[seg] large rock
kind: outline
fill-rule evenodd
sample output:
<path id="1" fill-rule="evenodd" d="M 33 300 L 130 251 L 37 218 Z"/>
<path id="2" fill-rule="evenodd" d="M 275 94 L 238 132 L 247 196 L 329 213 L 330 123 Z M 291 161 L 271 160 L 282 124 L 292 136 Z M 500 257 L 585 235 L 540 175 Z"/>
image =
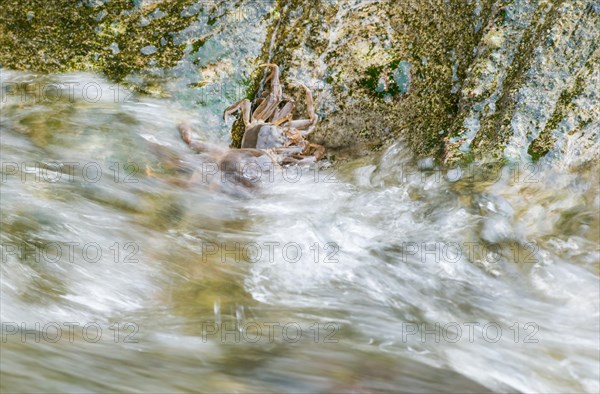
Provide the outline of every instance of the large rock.
<path id="1" fill-rule="evenodd" d="M 600 40 L 600 4 L 596 1 L 556 1 L 522 2 L 514 1 L 505 4 L 498 12 L 495 23 L 487 25 L 481 41 L 475 48 L 477 55 L 470 66 L 462 87 L 459 108 L 447 146 L 446 160 L 469 157 L 476 159 L 491 158 L 514 160 L 537 160 L 543 157 L 568 166 L 598 160 L 598 132 L 600 128 L 600 51 L 598 47 Z"/>
<path id="2" fill-rule="evenodd" d="M 316 141 L 331 147 L 351 147 L 357 152 L 376 149 L 400 137 L 420 156 L 433 156 L 447 163 L 475 160 L 537 160 L 545 156 L 564 164 L 580 164 L 598 159 L 599 101 L 599 78 L 600 6 L 597 1 L 500 1 L 484 0 L 462 1 L 422 0 L 394 1 L 343 0 L 339 1 L 281 0 L 279 4 L 280 19 L 271 29 L 263 51 L 263 60 L 282 64 L 284 77 L 309 82 L 321 92 L 317 105 L 323 119 L 315 134 Z"/>
<path id="3" fill-rule="evenodd" d="M 265 61 L 281 64 L 283 81 L 300 80 L 316 92 L 317 109 L 322 119 L 312 138 L 340 155 L 362 155 L 379 149 L 400 138 L 420 157 L 429 156 L 449 164 L 473 160 L 550 160 L 563 166 L 580 165 L 598 160 L 600 117 L 599 103 L 600 81 L 600 6 L 597 0 L 401 0 L 245 0 L 238 2 L 183 0 L 170 1 L 130 0 L 59 2 L 5 0 L 0 15 L 0 66 L 51 72 L 71 70 L 100 70 L 116 81 L 134 81 L 136 90 L 153 94 L 177 94 L 184 102 L 209 105 L 215 116 L 235 100 L 259 93 L 264 72 L 256 66 Z M 238 121 L 231 138 L 232 146 L 239 145 L 241 133 Z M 288 85 L 284 87 L 302 103 L 302 92 Z M 296 116 L 302 116 L 304 109 L 300 104 Z"/>

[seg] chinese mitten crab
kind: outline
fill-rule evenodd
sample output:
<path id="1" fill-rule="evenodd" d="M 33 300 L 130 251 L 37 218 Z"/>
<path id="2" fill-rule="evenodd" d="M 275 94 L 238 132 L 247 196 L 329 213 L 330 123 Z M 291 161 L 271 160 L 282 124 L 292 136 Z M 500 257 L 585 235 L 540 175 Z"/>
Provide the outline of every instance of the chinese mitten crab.
<path id="1" fill-rule="evenodd" d="M 306 163 L 320 160 L 326 154 L 323 146 L 310 143 L 305 139 L 315 128 L 318 118 L 314 110 L 312 93 L 304 84 L 298 84 L 305 90 L 308 119 L 293 120 L 292 113 L 295 106 L 295 101 L 283 93 L 279 79 L 279 67 L 274 64 L 265 64 L 261 66 L 270 68 L 271 72 L 266 79 L 268 83 L 270 79 L 269 89 L 265 90 L 256 101 L 253 109 L 251 102 L 246 98 L 227 108 L 224 112 L 224 119 L 241 110 L 244 127 L 244 134 L 242 140 L 241 149 L 226 154 L 228 160 L 255 158 L 265 155 L 269 156 L 274 162 L 281 165 Z M 187 128 L 180 128 L 182 139 L 193 149 L 197 151 L 203 151 L 207 148 L 206 144 L 192 140 L 191 131 Z"/>

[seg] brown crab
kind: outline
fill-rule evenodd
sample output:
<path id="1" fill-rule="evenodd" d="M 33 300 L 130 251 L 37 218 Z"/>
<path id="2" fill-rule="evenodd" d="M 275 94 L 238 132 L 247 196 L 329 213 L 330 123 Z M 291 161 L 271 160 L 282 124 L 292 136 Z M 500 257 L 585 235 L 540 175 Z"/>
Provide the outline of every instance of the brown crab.
<path id="1" fill-rule="evenodd" d="M 264 82 L 270 82 L 270 89 L 265 90 L 255 103 L 253 112 L 251 102 L 246 98 L 227 108 L 224 112 L 224 121 L 231 114 L 241 111 L 245 129 L 242 141 L 241 149 L 235 150 L 221 151 L 219 162 L 224 161 L 229 163 L 253 161 L 266 154 L 274 163 L 282 165 L 289 164 L 301 164 L 320 160 L 325 155 L 325 148 L 320 145 L 310 143 L 305 139 L 315 128 L 318 118 L 314 110 L 312 93 L 304 84 L 297 84 L 305 90 L 308 119 L 292 120 L 292 112 L 295 106 L 295 101 L 283 93 L 279 79 L 280 75 L 279 68 L 276 64 L 264 64 L 260 67 L 268 67 L 272 70 Z M 215 151 L 215 147 L 202 142 L 193 141 L 190 127 L 186 125 L 180 125 L 179 129 L 183 140 L 192 149 L 199 152 Z"/>

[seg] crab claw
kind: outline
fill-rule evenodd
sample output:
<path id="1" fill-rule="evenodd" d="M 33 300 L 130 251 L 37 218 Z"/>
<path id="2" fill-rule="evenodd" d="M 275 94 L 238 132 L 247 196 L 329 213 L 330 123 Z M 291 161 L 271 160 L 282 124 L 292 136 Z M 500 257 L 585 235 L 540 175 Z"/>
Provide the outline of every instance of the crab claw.
<path id="1" fill-rule="evenodd" d="M 245 126 L 248 127 L 250 120 L 251 104 L 248 99 L 244 99 L 229 107 L 224 111 L 223 116 L 224 121 L 226 121 L 228 116 L 240 110 L 242 111 L 242 118 Z"/>
<path id="2" fill-rule="evenodd" d="M 283 94 L 283 93 L 279 79 L 280 77 L 280 70 L 278 65 L 269 63 L 259 65 L 259 67 L 268 67 L 272 69 L 271 73 L 266 77 L 265 82 L 270 80 L 271 84 L 271 93 L 275 95 L 275 100 L 280 100 Z"/>
<path id="3" fill-rule="evenodd" d="M 290 85 L 295 86 L 301 87 L 306 91 L 310 92 L 310 89 L 303 83 L 299 81 L 295 80 L 291 81 L 290 80 Z"/>
<path id="4" fill-rule="evenodd" d="M 265 78 L 265 82 L 267 82 L 273 78 L 275 76 L 278 80 L 279 76 L 279 72 L 280 73 L 278 65 L 274 64 L 267 63 L 257 66 L 260 67 L 267 67 L 273 69 L 273 71 Z"/>
<path id="5" fill-rule="evenodd" d="M 277 68 L 278 70 L 278 65 L 269 63 L 265 63 L 258 66 L 260 67 L 264 67 Z"/>

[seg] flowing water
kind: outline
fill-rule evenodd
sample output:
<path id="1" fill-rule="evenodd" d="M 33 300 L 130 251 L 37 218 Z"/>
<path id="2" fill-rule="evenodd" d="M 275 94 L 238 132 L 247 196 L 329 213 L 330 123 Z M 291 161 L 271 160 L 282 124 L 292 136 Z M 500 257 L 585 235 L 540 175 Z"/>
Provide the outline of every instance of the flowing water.
<path id="1" fill-rule="evenodd" d="M 415 161 L 399 142 L 375 157 L 318 168 L 270 169 L 250 189 L 215 176 L 205 157 L 192 153 L 179 138 L 176 126 L 182 119 L 192 119 L 198 137 L 226 147 L 229 129 L 219 117 L 224 104 L 197 108 L 187 99 L 157 99 L 141 96 L 115 100 L 115 86 L 95 74 L 39 75 L 2 71 L 4 90 L 0 123 L 2 150 L 2 262 L 1 267 L 2 391 L 21 392 L 145 391 L 154 392 L 370 392 L 374 391 L 439 392 L 599 392 L 599 178 L 593 167 L 561 172 L 549 164 L 438 169 L 429 160 Z"/>

